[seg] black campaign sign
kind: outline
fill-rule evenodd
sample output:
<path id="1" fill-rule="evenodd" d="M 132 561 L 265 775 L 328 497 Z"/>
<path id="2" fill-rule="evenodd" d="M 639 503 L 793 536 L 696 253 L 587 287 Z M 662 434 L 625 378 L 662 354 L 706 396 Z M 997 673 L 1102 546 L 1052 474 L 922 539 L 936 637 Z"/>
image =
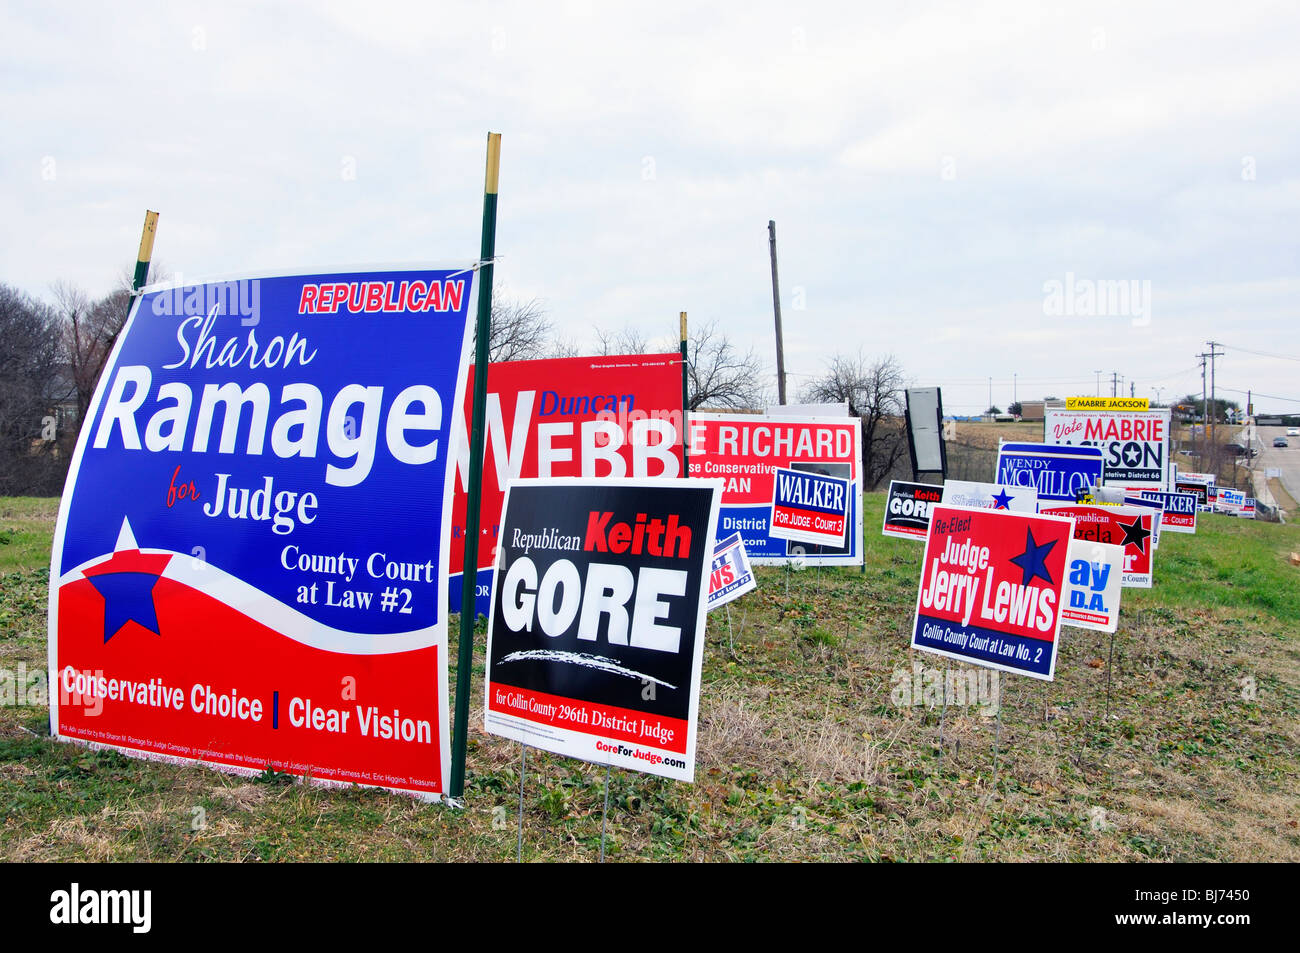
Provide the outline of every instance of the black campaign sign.
<path id="1" fill-rule="evenodd" d="M 490 620 L 484 725 L 489 731 L 562 754 L 688 780 L 693 777 L 694 738 L 709 562 L 712 555 L 720 487 L 704 480 L 522 480 L 510 486 L 504 510 Z"/>

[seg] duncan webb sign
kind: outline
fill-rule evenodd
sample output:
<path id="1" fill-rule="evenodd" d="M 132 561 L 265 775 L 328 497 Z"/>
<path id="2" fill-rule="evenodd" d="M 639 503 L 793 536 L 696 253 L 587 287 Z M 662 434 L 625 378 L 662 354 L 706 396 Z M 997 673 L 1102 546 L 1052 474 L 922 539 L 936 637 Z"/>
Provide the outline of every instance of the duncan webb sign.
<path id="1" fill-rule="evenodd" d="M 505 485 L 512 479 L 539 477 L 676 477 L 682 474 L 682 367 L 679 353 L 498 362 L 490 366 L 487 394 L 476 611 L 487 615 L 491 575 Z M 464 550 L 463 532 L 468 498 L 469 442 L 466 436 L 471 411 L 474 369 L 470 367 L 463 416 L 457 419 L 457 463 L 451 544 L 450 612 L 460 612 Z"/>
<path id="2" fill-rule="evenodd" d="M 1072 523 L 1065 518 L 941 505 L 933 506 L 914 620 L 912 647 L 949 657 L 1049 681 L 1053 676 Z"/>
<path id="3" fill-rule="evenodd" d="M 721 488 L 717 481 L 622 479 L 600 480 L 518 480 L 507 491 L 489 629 L 485 683 L 485 728 L 490 732 L 564 755 L 688 781 L 693 780 L 698 696 L 705 627 L 706 598 Z"/>
<path id="4" fill-rule="evenodd" d="M 474 291 L 472 269 L 424 267 L 323 274 L 295 273 L 149 290 L 138 299 L 102 374 L 72 461 L 52 547 L 49 662 L 59 685 L 50 702 L 51 733 L 140 755 L 199 761 L 249 773 L 270 768 L 323 780 L 374 785 L 428 795 L 444 792 L 447 773 L 445 590 L 451 483 L 451 418 L 461 405 Z"/>

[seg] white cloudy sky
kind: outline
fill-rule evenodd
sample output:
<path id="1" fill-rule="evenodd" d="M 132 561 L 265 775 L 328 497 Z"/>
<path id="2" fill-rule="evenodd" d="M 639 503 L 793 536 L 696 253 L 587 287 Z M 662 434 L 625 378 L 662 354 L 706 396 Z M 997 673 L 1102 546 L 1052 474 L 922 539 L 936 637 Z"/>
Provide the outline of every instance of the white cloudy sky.
<path id="1" fill-rule="evenodd" d="M 1300 410 L 1300 123 L 1300 8 L 1290 3 L 767 3 L 246 3 L 10 2 L 0 9 L 0 280 L 44 297 L 59 278 L 101 294 L 133 259 L 144 209 L 161 211 L 155 260 L 185 277 L 296 265 L 475 258 L 478 250 L 485 132 L 503 133 L 497 280 L 515 297 L 539 297 L 564 337 L 588 344 L 596 326 L 672 336 L 681 309 L 761 353 L 775 377 L 766 221 L 777 220 L 791 393 L 837 351 L 896 355 L 916 383 L 943 385 L 946 410 L 967 414 L 994 403 L 1044 396 L 1091 392 L 1114 371 L 1150 397 L 1200 390 L 1197 356 L 1212 338 L 1229 346 L 1217 373 L 1226 397 L 1254 387 L 1257 409 Z M 1149 282 L 1143 315 L 1076 317 L 1045 314 L 1045 284 L 1083 279 Z"/>

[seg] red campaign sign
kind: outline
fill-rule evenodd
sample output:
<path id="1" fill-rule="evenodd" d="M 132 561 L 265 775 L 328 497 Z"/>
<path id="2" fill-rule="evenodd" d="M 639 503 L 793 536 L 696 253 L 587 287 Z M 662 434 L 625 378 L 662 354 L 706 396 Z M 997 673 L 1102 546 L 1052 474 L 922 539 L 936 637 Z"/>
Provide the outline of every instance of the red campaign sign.
<path id="1" fill-rule="evenodd" d="M 854 417 L 811 417 L 738 414 L 691 414 L 688 418 L 690 474 L 693 478 L 719 478 L 723 481 L 722 510 L 718 532 L 721 537 L 741 533 L 751 564 L 783 564 L 797 557 L 809 563 L 860 565 L 861 509 L 858 494 L 860 487 L 861 421 Z M 848 480 L 852 483 L 843 544 L 806 551 L 810 544 L 790 540 L 772 525 L 772 511 L 776 488 L 775 473 L 779 467 Z"/>
<path id="2" fill-rule="evenodd" d="M 682 471 L 682 373 L 679 353 L 553 359 L 492 363 L 489 368 L 479 550 L 478 611 L 485 614 L 505 487 L 511 479 L 539 477 L 679 477 Z M 469 455 L 467 434 L 472 410 L 474 371 L 470 369 L 462 421 L 458 423 L 457 468 L 452 515 L 450 612 L 460 608 Z"/>
<path id="3" fill-rule="evenodd" d="M 368 655 L 327 652 L 288 637 L 174 576 L 193 561 L 185 556 L 120 549 L 110 561 L 86 570 L 86 578 L 63 585 L 57 607 L 63 649 L 77 659 L 58 670 L 60 735 L 159 758 L 202 762 L 247 773 L 272 768 L 321 781 L 379 786 L 428 794 L 443 791 L 440 737 L 446 688 L 438 646 Z M 167 638 L 132 622 L 104 640 L 105 599 L 95 586 L 101 577 L 157 576 L 151 592 L 156 624 Z M 190 582 L 219 572 L 206 566 L 189 574 Z M 147 657 L 147 665 L 134 664 L 136 656 Z"/>
<path id="4" fill-rule="evenodd" d="M 1154 522 L 1157 516 L 1153 511 L 1134 506 L 1101 506 L 1077 504 L 1045 507 L 1041 508 L 1042 513 L 1072 518 L 1075 523 L 1074 538 L 1082 540 L 1122 546 L 1124 552 L 1122 586 L 1135 588 L 1151 588 L 1153 579 L 1154 541 Z"/>
<path id="5" fill-rule="evenodd" d="M 964 661 L 1047 680 L 1053 679 L 1072 524 L 1067 518 L 937 504 L 930 508 L 931 518 L 915 613 L 912 647 Z"/>

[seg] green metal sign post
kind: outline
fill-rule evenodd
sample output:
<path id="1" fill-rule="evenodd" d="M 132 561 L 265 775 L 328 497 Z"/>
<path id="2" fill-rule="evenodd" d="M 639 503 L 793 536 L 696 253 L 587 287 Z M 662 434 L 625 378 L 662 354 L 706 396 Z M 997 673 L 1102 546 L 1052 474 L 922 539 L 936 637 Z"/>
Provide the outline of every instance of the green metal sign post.
<path id="1" fill-rule="evenodd" d="M 470 680 L 473 661 L 482 470 L 484 447 L 484 425 L 489 358 L 489 347 L 500 153 L 500 134 L 488 133 L 479 276 L 475 358 L 475 375 L 471 422 L 467 506 L 464 533 L 463 577 L 449 797 L 458 799 L 463 796 L 467 745 Z"/>

